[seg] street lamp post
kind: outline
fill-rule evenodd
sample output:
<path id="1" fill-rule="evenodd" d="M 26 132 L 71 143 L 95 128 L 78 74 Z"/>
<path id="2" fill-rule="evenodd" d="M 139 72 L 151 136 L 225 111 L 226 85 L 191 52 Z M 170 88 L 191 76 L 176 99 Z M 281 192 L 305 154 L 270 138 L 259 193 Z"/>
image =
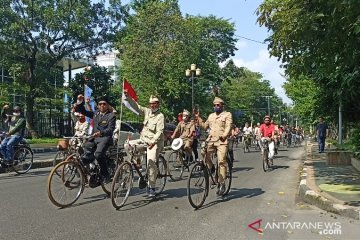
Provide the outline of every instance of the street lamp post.
<path id="1" fill-rule="evenodd" d="M 262 96 L 265 97 L 267 100 L 268 114 L 270 117 L 270 98 L 273 96 L 268 95 L 266 96 Z"/>
<path id="2" fill-rule="evenodd" d="M 195 76 L 200 76 L 201 74 L 201 70 L 200 68 L 196 68 L 196 64 L 191 64 L 190 69 L 186 69 L 185 73 L 187 77 L 189 77 L 191 78 L 192 86 L 192 112 L 194 109 L 194 80 Z"/>

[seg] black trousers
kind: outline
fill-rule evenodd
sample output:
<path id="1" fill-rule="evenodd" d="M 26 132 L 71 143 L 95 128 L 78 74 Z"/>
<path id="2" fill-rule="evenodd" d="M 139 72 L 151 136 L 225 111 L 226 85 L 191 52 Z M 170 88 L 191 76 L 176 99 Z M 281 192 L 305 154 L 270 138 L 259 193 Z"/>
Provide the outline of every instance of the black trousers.
<path id="1" fill-rule="evenodd" d="M 192 148 L 193 154 L 194 152 L 195 159 L 198 159 L 198 148 L 197 150 L 198 146 L 198 140 L 196 137 L 194 140 L 193 138 Z"/>
<path id="2" fill-rule="evenodd" d="M 108 174 L 107 165 L 106 152 L 112 142 L 112 138 L 110 137 L 99 137 L 89 141 L 84 144 L 85 155 L 92 154 L 93 154 L 98 163 L 100 167 L 100 172 L 103 176 Z"/>

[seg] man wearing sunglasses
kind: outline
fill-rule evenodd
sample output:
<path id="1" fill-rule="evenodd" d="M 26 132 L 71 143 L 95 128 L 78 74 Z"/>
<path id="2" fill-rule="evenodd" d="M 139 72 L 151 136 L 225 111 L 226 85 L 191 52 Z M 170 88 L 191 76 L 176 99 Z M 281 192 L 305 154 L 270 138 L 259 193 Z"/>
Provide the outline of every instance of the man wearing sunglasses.
<path id="1" fill-rule="evenodd" d="M 126 99 L 130 104 L 133 109 L 138 112 L 142 115 L 144 115 L 143 128 L 141 134 L 140 139 L 129 141 L 129 145 L 147 145 L 147 159 L 149 171 L 149 188 L 148 197 L 152 198 L 156 196 L 155 186 L 158 170 L 156 163 L 162 150 L 164 146 L 164 132 L 165 120 L 164 116 L 160 111 L 160 106 L 159 99 L 154 96 L 150 96 L 149 103 L 149 107 L 145 107 L 141 106 L 131 98 L 128 94 L 127 90 L 125 88 L 124 93 Z"/>
<path id="2" fill-rule="evenodd" d="M 13 108 L 13 113 L 11 114 L 6 114 L 4 113 L 5 111 L 3 111 L 3 118 L 5 117 L 5 123 L 7 123 L 9 127 L 9 131 L 4 134 L 7 136 L 1 143 L 0 148 L 1 153 L 4 158 L 3 160 L 9 165 L 11 165 L 13 160 L 12 158 L 14 151 L 13 147 L 20 142 L 23 138 L 26 126 L 26 122 L 24 117 L 22 114 L 21 109 L 18 105 Z M 6 110 L 8 107 L 6 104 L 2 110 Z"/>
<path id="3" fill-rule="evenodd" d="M 89 111 L 85 109 L 84 105 L 78 105 L 75 111 L 84 114 L 86 117 L 93 118 L 94 125 L 92 131 L 92 137 L 89 141 L 84 144 L 84 148 L 85 152 L 82 159 L 85 163 L 93 161 L 92 156 L 96 158 L 100 167 L 100 173 L 105 183 L 111 180 L 107 169 L 106 156 L 106 151 L 113 141 L 113 133 L 115 129 L 116 118 L 109 103 L 108 97 L 102 97 L 97 100 L 98 104 L 98 108 L 95 112 Z"/>
<path id="4" fill-rule="evenodd" d="M 214 166 L 211 160 L 211 154 L 216 151 L 218 159 L 220 172 L 219 177 L 219 181 L 220 185 L 216 193 L 221 196 L 225 193 L 225 183 L 227 168 L 226 154 L 228 151 L 228 138 L 230 134 L 233 120 L 232 119 L 232 115 L 230 112 L 224 111 L 224 102 L 220 97 L 215 97 L 213 103 L 214 109 L 214 113 L 210 114 L 206 122 L 205 122 L 199 117 L 199 113 L 195 113 L 195 119 L 199 126 L 204 129 L 210 129 L 209 135 L 207 139 L 208 143 L 205 159 L 210 169 L 215 170 Z"/>

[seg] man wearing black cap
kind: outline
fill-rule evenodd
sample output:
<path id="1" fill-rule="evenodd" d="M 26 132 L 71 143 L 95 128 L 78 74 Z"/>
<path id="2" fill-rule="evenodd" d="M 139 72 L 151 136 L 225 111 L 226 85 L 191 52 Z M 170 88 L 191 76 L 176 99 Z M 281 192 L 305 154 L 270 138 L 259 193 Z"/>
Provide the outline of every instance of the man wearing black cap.
<path id="1" fill-rule="evenodd" d="M 4 159 L 2 160 L 8 164 L 12 164 L 13 149 L 14 145 L 18 144 L 23 138 L 26 126 L 26 122 L 24 117 L 22 114 L 21 109 L 18 105 L 13 108 L 13 113 L 11 114 L 6 114 L 5 116 L 5 110 L 10 106 L 6 105 L 3 108 L 3 117 L 5 117 L 5 123 L 7 123 L 9 127 L 9 131 L 5 133 L 7 136 L 1 143 L 0 147 L 0 151 Z"/>
<path id="2" fill-rule="evenodd" d="M 79 112 L 90 118 L 93 118 L 94 124 L 93 128 L 92 133 L 93 138 L 84 144 L 85 154 L 83 160 L 91 160 L 91 156 L 93 152 L 95 157 L 99 164 L 100 168 L 100 172 L 105 182 L 109 181 L 109 174 L 107 169 L 106 158 L 105 154 L 107 149 L 111 144 L 113 140 L 112 139 L 113 133 L 115 129 L 116 118 L 114 113 L 111 111 L 111 107 L 107 98 L 108 97 L 102 97 L 98 99 L 98 110 L 95 111 L 95 113 L 91 111 L 87 111 L 83 105 L 78 105 L 74 111 Z M 95 152 L 93 150 L 96 148 Z"/>

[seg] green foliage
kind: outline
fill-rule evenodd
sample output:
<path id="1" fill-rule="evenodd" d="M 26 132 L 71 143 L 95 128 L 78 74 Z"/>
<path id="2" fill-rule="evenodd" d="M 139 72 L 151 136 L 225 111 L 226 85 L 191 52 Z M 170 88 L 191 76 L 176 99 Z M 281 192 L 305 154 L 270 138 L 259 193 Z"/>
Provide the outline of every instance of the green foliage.
<path id="1" fill-rule="evenodd" d="M 112 91 L 113 84 L 114 86 L 114 81 L 111 77 L 111 73 L 104 67 L 98 65 L 94 65 L 89 70 L 82 73 L 76 74 L 74 79 L 70 82 L 69 87 L 71 90 L 73 101 L 76 101 L 77 95 L 80 94 L 84 94 L 84 90 L 85 84 L 93 90 L 92 97 L 95 101 L 100 97 L 104 96 L 108 96 L 111 102 L 116 106 L 120 98 L 120 93 Z"/>
<path id="2" fill-rule="evenodd" d="M 61 139 L 55 138 L 33 138 L 31 139 L 27 139 L 27 142 L 30 144 L 35 144 L 50 143 L 56 143 Z"/>
<path id="3" fill-rule="evenodd" d="M 234 65 L 233 61 L 230 60 L 221 71 L 224 76 L 229 76 L 227 80 L 222 83 L 221 88 L 221 93 L 226 103 L 226 109 L 231 112 L 234 113 L 239 110 L 246 115 L 239 117 L 233 114 L 234 122 L 242 125 L 246 122 L 261 122 L 262 118 L 267 114 L 267 99 L 263 96 L 271 96 L 271 114 L 277 122 L 277 118 L 273 116 L 278 116 L 279 112 L 282 108 L 282 102 L 276 95 L 273 88 L 271 88 L 269 81 L 264 80 L 261 74 L 252 72 L 245 68 L 239 68 Z"/>
<path id="4" fill-rule="evenodd" d="M 267 41 L 269 42 L 268 48 L 272 54 L 282 60 L 287 76 L 294 81 L 304 77 L 313 81 L 320 89 L 317 95 L 319 99 L 317 103 L 320 109 L 325 109 L 335 117 L 337 111 L 331 111 L 338 107 L 340 99 L 344 108 L 345 118 L 350 121 L 356 121 L 360 119 L 360 108 L 356 102 L 360 96 L 360 92 L 357 87 L 360 83 L 360 45 L 359 18 L 360 14 L 359 1 L 355 0 L 338 1 L 334 0 L 302 1 L 294 0 L 265 0 L 258 9 L 258 23 L 268 28 L 271 33 Z"/>
<path id="5" fill-rule="evenodd" d="M 127 14 L 127 8 L 121 5 L 121 0 L 113 0 L 106 3 L 102 0 L 95 2 L 88 0 L 67 1 L 67 0 L 32 1 L 28 0 L 3 0 L 0 9 L 0 51 L 2 58 L 0 65 L 12 70 L 15 75 L 16 80 L 26 89 L 26 116 L 30 132 L 35 136 L 37 135 L 33 127 L 34 121 L 34 105 L 36 98 L 43 95 L 43 86 L 47 86 L 47 72 L 53 68 L 59 61 L 65 57 L 69 57 L 78 58 L 85 55 L 92 56 L 102 49 L 108 47 L 110 42 L 120 27 L 123 19 L 123 16 Z"/>
<path id="6" fill-rule="evenodd" d="M 194 79 L 195 102 L 201 106 L 209 108 L 212 96 L 211 91 L 214 86 L 219 86 L 221 82 L 219 63 L 232 55 L 235 50 L 234 26 L 227 21 L 213 17 L 200 17 L 182 16 L 176 0 L 135 1 L 136 7 L 136 13 L 130 17 L 125 30 L 118 34 L 116 45 L 123 63 L 120 75 L 131 83 L 139 95 L 140 104 L 146 105 L 150 95 L 157 95 L 161 100 L 162 110 L 168 119 L 172 119 L 174 113 L 180 112 L 184 108 L 191 109 L 191 81 L 185 77 L 185 69 L 189 68 L 192 63 L 196 63 L 199 68 L 203 69 L 202 75 Z"/>

